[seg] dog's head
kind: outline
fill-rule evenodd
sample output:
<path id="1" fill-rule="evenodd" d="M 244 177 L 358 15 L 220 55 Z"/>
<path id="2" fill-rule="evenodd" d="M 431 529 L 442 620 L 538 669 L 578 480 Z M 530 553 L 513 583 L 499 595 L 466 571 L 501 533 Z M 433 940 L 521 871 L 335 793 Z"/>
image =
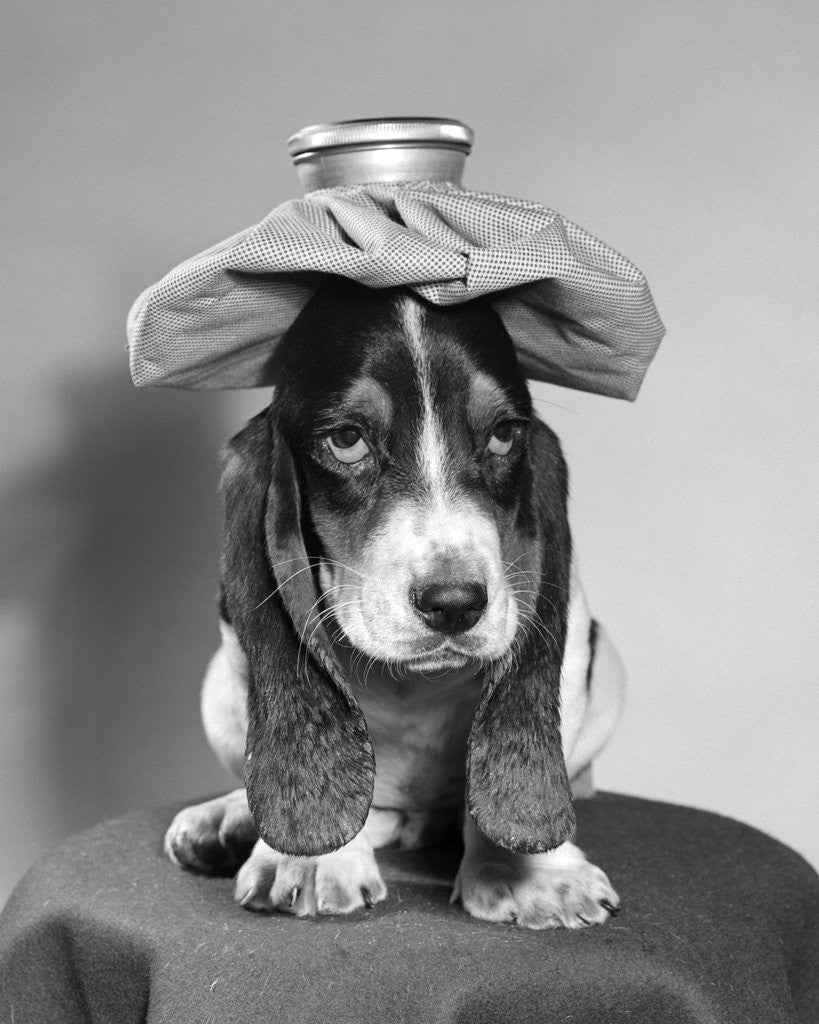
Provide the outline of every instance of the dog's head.
<path id="1" fill-rule="evenodd" d="M 229 446 L 223 480 L 226 514 L 223 577 L 226 610 L 249 660 L 250 686 L 246 778 L 250 803 L 263 838 L 276 849 L 297 854 L 323 853 L 350 840 L 364 824 L 372 795 L 374 759 L 364 717 L 334 654 L 334 641 L 353 646 L 364 658 L 388 663 L 393 671 L 440 675 L 474 662 L 484 666 L 483 693 L 472 725 L 468 757 L 468 805 L 479 827 L 496 843 L 525 853 L 548 849 L 570 837 L 574 822 L 560 740 L 559 689 L 569 587 L 570 541 L 566 517 L 566 473 L 557 438 L 532 415 L 531 401 L 508 335 L 490 305 L 480 302 L 440 309 L 401 291 L 375 291 L 346 283 L 326 287 L 307 306 L 276 353 L 278 387 L 270 408 L 250 422 Z"/>

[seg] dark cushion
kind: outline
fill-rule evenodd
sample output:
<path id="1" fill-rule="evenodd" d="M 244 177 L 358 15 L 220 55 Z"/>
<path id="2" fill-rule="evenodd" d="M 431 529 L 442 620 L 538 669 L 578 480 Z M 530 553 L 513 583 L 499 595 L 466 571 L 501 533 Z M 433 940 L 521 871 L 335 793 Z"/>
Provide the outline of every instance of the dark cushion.
<path id="1" fill-rule="evenodd" d="M 754 829 L 706 812 L 617 795 L 605 794 L 578 803 L 579 844 L 611 877 L 623 900 L 623 913 L 603 925 L 579 931 L 534 931 L 476 921 L 447 901 L 460 852 L 453 846 L 413 853 L 385 849 L 378 854 L 390 892 L 386 903 L 346 918 L 300 919 L 252 915 L 232 902 L 232 881 L 180 871 L 162 855 L 162 835 L 177 807 L 137 813 L 102 824 L 63 843 L 25 876 L 0 917 L 0 1020 L 17 1024 L 93 1022 L 231 1022 L 379 1022 L 577 1022 L 761 1023 L 819 1021 L 819 877 L 797 854 Z"/>

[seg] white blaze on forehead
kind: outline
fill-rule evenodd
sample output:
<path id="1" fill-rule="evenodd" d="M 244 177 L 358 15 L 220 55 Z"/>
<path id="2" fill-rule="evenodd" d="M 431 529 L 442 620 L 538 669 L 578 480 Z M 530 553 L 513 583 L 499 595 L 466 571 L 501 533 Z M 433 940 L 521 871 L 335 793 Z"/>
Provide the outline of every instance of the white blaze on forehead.
<path id="1" fill-rule="evenodd" d="M 408 295 L 401 298 L 399 312 L 418 380 L 422 404 L 422 415 L 418 454 L 422 478 L 433 501 L 443 500 L 446 491 L 447 461 L 444 434 L 433 405 L 431 366 L 428 346 L 424 334 L 425 308 L 413 297 Z"/>

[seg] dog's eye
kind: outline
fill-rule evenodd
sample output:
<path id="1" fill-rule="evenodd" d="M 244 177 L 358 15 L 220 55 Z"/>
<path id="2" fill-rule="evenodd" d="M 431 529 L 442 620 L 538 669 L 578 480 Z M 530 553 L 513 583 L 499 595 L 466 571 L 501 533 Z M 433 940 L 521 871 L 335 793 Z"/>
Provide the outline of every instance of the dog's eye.
<path id="1" fill-rule="evenodd" d="M 487 451 L 494 455 L 503 456 L 507 455 L 511 450 L 515 435 L 515 424 L 511 421 L 504 421 L 496 425 L 487 446 Z"/>
<path id="2" fill-rule="evenodd" d="M 330 434 L 327 438 L 327 444 L 334 457 L 342 463 L 351 464 L 359 462 L 369 454 L 370 449 L 359 430 L 353 427 L 347 427 Z"/>

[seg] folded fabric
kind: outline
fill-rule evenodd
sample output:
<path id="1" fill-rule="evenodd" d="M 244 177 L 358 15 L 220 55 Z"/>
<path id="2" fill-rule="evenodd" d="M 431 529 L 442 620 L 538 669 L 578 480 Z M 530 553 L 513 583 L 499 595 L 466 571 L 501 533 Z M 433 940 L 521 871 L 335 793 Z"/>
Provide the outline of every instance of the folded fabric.
<path id="1" fill-rule="evenodd" d="M 616 397 L 634 399 L 664 332 L 643 274 L 621 255 L 555 211 L 532 202 L 468 190 L 442 181 L 368 184 L 323 189 L 279 205 L 262 222 L 184 262 L 141 295 L 130 312 L 128 327 L 131 370 L 134 384 L 199 389 L 269 386 L 277 383 L 270 370 L 274 348 L 327 275 L 346 277 L 372 288 L 406 286 L 434 304 L 449 305 L 488 295 L 514 342 L 524 371 L 529 378 Z"/>

